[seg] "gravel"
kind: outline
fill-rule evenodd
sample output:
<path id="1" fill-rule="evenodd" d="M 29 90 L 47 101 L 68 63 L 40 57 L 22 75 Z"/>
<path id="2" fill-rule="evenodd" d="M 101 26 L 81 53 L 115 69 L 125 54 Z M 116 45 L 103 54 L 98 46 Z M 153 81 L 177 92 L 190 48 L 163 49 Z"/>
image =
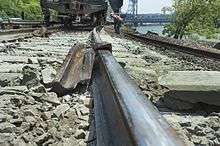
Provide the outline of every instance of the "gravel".
<path id="1" fill-rule="evenodd" d="M 89 92 L 85 90 L 76 91 L 60 97 L 51 91 L 51 81 L 54 79 L 54 75 L 58 70 L 72 45 L 78 42 L 87 43 L 89 32 L 71 32 L 69 33 L 59 32 L 51 35 L 49 38 L 36 38 L 25 39 L 20 42 L 8 43 L 0 44 L 0 126 L 0 145 L 75 145 L 91 145 L 95 141 L 93 106 L 93 100 L 90 96 Z M 220 116 L 219 107 L 214 107 L 204 104 L 191 104 L 163 98 L 163 93 L 168 90 L 158 84 L 158 77 L 165 74 L 169 71 L 204 70 L 211 70 L 220 71 L 220 62 L 194 56 L 183 53 L 171 51 L 167 48 L 160 48 L 149 45 L 144 45 L 137 42 L 125 39 L 119 36 L 110 36 L 103 32 L 101 36 L 103 40 L 112 43 L 113 47 L 113 54 L 122 66 L 150 100 L 155 104 L 162 114 L 183 139 L 187 145 L 220 145 Z M 181 106 L 188 107 L 187 110 L 181 110 Z"/>
<path id="2" fill-rule="evenodd" d="M 60 97 L 55 93 L 50 91 L 51 84 L 57 71 L 61 65 L 71 46 L 78 42 L 85 43 L 89 35 L 88 32 L 72 32 L 68 33 L 64 32 L 58 32 L 47 38 L 43 38 L 37 37 L 28 39 L 18 42 L 0 44 L 1 47 L 0 52 L 0 119 L 0 145 L 41 145 L 45 146 L 50 144 L 55 145 L 86 145 L 91 142 L 88 135 L 90 135 L 93 124 L 91 124 L 94 120 L 92 112 L 93 108 L 90 97 L 90 93 L 86 90 L 76 91 Z"/>
<path id="3" fill-rule="evenodd" d="M 163 87 L 158 84 L 158 79 L 159 77 L 168 73 L 168 71 L 220 71 L 220 63 L 219 61 L 203 58 L 179 52 L 169 50 L 169 48 L 156 47 L 151 45 L 147 45 L 131 40 L 126 39 L 121 36 L 112 34 L 109 30 L 109 35 L 103 30 L 101 37 L 104 41 L 106 41 L 113 44 L 113 54 L 117 60 L 141 89 L 145 93 L 146 97 L 150 99 L 169 123 L 177 132 L 187 145 L 191 146 L 212 145 L 219 145 L 220 139 L 218 135 L 219 133 L 220 108 L 212 106 L 205 104 L 194 104 L 187 102 L 179 100 L 167 98 L 167 99 L 163 96 L 167 89 Z"/>

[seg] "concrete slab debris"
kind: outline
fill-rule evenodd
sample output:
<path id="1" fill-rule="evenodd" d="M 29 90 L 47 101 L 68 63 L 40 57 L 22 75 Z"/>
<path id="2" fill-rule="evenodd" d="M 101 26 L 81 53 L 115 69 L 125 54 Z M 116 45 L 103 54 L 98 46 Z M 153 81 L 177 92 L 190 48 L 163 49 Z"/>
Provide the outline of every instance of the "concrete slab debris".
<path id="1" fill-rule="evenodd" d="M 200 102 L 208 104 L 220 106 L 220 72 L 216 71 L 172 71 L 165 75 L 160 77 L 159 80 L 159 84 L 168 88 L 169 90 L 163 95 L 166 97 L 170 97 L 174 98 L 193 103 L 198 103 Z"/>

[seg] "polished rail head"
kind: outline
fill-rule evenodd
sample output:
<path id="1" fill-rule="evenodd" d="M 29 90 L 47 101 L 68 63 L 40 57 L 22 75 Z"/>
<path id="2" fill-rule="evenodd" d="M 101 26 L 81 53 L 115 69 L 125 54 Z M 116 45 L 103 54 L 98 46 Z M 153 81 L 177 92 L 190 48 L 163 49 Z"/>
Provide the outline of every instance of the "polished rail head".
<path id="1" fill-rule="evenodd" d="M 101 88 L 99 91 L 99 95 L 101 95 L 99 103 L 101 101 L 106 114 L 109 134 L 110 140 L 113 136 L 113 145 L 126 145 L 159 146 L 183 146 L 184 144 L 179 138 L 174 130 L 167 122 L 159 112 L 142 92 L 130 78 L 129 76 L 122 68 L 117 62 L 110 52 L 101 50 L 102 51 L 98 51 L 98 58 L 96 61 L 96 66 L 99 66 L 97 71 L 101 72 L 98 75 L 99 81 L 96 82 L 96 87 Z"/>
<path id="2" fill-rule="evenodd" d="M 174 129 L 170 126 L 164 118 L 154 106 L 136 85 L 134 82 L 118 63 L 109 50 L 98 50 L 98 53 L 96 55 L 95 66 L 93 71 L 93 75 L 92 90 L 95 103 L 96 124 L 97 138 L 97 145 L 124 145 L 128 146 L 130 145 L 153 146 L 181 146 L 185 145 L 178 136 Z M 101 39 L 95 28 L 93 31 L 96 42 L 100 43 Z"/>

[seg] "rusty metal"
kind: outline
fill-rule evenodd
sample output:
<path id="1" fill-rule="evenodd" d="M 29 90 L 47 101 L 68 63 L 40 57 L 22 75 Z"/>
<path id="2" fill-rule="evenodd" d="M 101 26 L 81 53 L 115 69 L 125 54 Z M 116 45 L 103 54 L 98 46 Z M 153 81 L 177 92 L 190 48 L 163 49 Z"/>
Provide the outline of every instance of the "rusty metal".
<path id="1" fill-rule="evenodd" d="M 13 29 L 9 29 L 0 31 L 0 35 L 7 35 L 11 34 L 26 33 L 30 33 L 34 31 L 39 29 L 40 27 L 36 28 L 27 28 Z M 54 25 L 56 26 L 46 27 L 48 30 L 57 30 L 55 29 L 60 30 L 61 29 L 61 25 Z"/>
<path id="2" fill-rule="evenodd" d="M 78 15 L 89 14 L 101 11 L 105 9 L 107 9 L 107 3 L 103 0 L 98 0 L 100 1 L 94 0 L 65 0 L 57 2 L 53 1 L 45 0 L 45 2 L 49 8 L 53 9 L 64 15 L 66 14 L 71 15 Z M 43 6 L 45 5 L 44 3 Z"/>
<path id="3" fill-rule="evenodd" d="M 26 38 L 30 38 L 33 37 L 33 36 L 32 32 L 38 29 L 36 28 L 25 28 L 21 29 L 12 29 L 8 30 L 0 31 L 0 40 L 1 44 L 3 42 L 16 42 L 14 41 L 22 39 Z M 49 31 L 51 33 L 61 30 L 61 26 L 57 25 L 58 26 L 48 27 L 47 28 Z"/>
<path id="4" fill-rule="evenodd" d="M 96 129 L 97 138 L 96 140 L 98 146 L 120 145 L 131 146 L 135 145 L 148 146 L 183 146 L 184 144 L 179 138 L 174 130 L 167 122 L 159 112 L 154 106 L 136 85 L 134 82 L 118 63 L 109 50 L 98 50 L 96 56 L 92 78 L 92 96 L 94 97 Z M 100 38 L 94 30 L 93 40 L 97 40 L 93 44 L 102 42 Z"/>
<path id="5" fill-rule="evenodd" d="M 77 85 L 79 83 L 83 81 L 89 80 L 91 77 L 92 70 L 94 61 L 95 54 L 92 48 L 86 48 L 86 46 L 82 45 L 76 45 L 72 47 L 65 59 L 63 64 L 54 81 L 54 85 L 56 86 L 60 86 L 60 87 L 68 90 L 69 89 L 74 89 Z"/>
<path id="6" fill-rule="evenodd" d="M 112 45 L 110 43 L 102 41 L 99 34 L 98 33 L 99 30 L 100 32 L 103 27 L 101 26 L 99 27 L 95 27 L 92 32 L 90 37 L 91 39 L 91 44 L 93 48 L 95 51 L 100 50 L 110 50 L 108 51 L 112 52 Z"/>
<path id="7" fill-rule="evenodd" d="M 13 29 L 28 28 L 33 28 L 40 27 L 45 25 L 45 22 L 39 21 L 6 21 L 2 22 L 0 27 L 2 27 L 0 28 L 4 30 L 7 29 Z M 55 21 L 51 21 L 50 23 L 51 25 L 55 25 L 59 24 L 59 23 Z"/>
<path id="8" fill-rule="evenodd" d="M 181 40 L 179 40 L 171 38 L 164 37 L 152 35 L 145 35 L 129 33 L 124 32 L 124 35 L 130 38 L 135 39 L 144 43 L 147 43 L 155 45 L 160 47 L 163 46 L 167 47 L 167 48 L 182 52 L 189 53 L 187 54 L 192 54 L 197 56 L 209 58 L 214 59 L 220 60 L 220 50 L 219 50 L 215 48 L 211 48 L 199 45 L 198 44 L 195 46 Z"/>
<path id="9" fill-rule="evenodd" d="M 67 26 L 70 27 L 73 21 L 74 22 L 79 22 L 91 24 L 97 24 L 95 25 L 103 24 L 105 21 L 107 11 L 108 7 L 108 3 L 104 0 L 66 0 L 58 1 L 44 0 L 40 0 L 43 14 L 45 17 L 46 22 L 49 21 L 50 17 L 50 13 L 49 9 L 52 9 L 58 12 L 58 17 L 61 18 L 62 18 L 61 21 L 67 28 Z"/>

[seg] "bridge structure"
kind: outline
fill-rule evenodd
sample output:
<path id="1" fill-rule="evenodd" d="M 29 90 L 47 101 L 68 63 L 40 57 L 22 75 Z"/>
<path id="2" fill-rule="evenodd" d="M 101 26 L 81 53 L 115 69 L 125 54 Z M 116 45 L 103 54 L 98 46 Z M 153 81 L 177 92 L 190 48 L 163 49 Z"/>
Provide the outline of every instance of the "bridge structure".
<path id="1" fill-rule="evenodd" d="M 149 23 L 156 23 L 160 24 L 165 23 L 169 23 L 170 21 L 170 14 L 166 14 L 166 11 L 168 11 L 168 8 L 162 8 L 163 14 L 158 13 L 152 14 L 138 14 L 138 0 L 129 0 L 128 7 L 126 14 L 122 14 L 123 19 L 124 17 L 124 22 L 127 23 L 134 24 L 135 26 L 139 25 L 143 25 Z"/>
<path id="2" fill-rule="evenodd" d="M 138 14 L 134 16 L 135 15 L 129 14 L 122 14 L 123 19 L 124 17 L 124 22 L 127 23 L 133 24 L 137 26 L 138 25 L 145 25 L 150 23 L 154 23 L 155 25 L 155 23 L 159 24 L 168 23 L 172 20 L 170 19 L 171 15 L 169 14 L 164 14 L 156 13 L 154 14 Z"/>

